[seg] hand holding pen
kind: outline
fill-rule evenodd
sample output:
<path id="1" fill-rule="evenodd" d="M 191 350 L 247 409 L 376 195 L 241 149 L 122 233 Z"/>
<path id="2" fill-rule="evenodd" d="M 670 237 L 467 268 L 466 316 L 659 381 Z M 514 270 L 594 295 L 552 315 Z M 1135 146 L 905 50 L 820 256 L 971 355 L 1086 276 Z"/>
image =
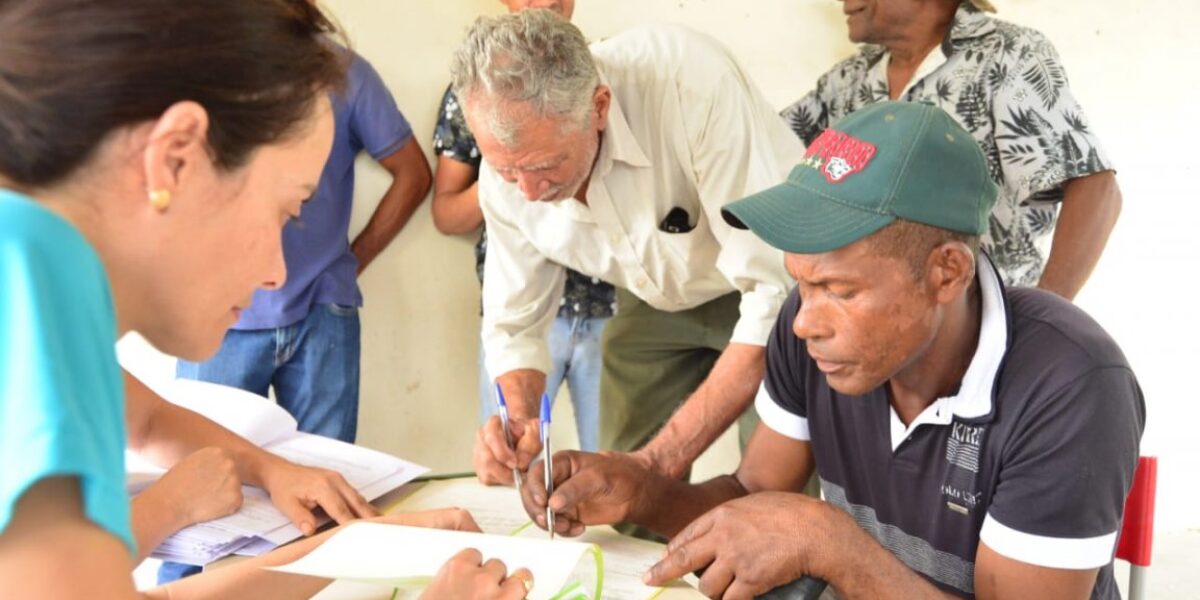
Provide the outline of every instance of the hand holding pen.
<path id="1" fill-rule="evenodd" d="M 549 395 L 543 392 L 542 398 L 540 420 L 541 425 L 540 429 L 542 445 L 542 458 L 544 473 L 544 484 L 547 498 L 554 493 L 554 484 L 550 433 L 551 417 L 551 409 Z M 550 539 L 553 540 L 555 535 L 554 514 L 547 503 L 546 512 L 546 524 Z"/>
<path id="2" fill-rule="evenodd" d="M 512 398 L 513 389 L 509 389 L 508 398 L 504 398 L 497 385 L 497 408 L 503 402 L 504 408 L 488 419 L 478 431 L 473 452 L 473 462 L 478 479 L 486 485 L 520 485 L 525 469 L 538 457 L 541 446 L 536 402 L 520 403 L 522 410 L 518 410 L 517 399 Z"/>
<path id="3" fill-rule="evenodd" d="M 510 423 L 507 405 L 503 393 L 502 386 L 497 382 L 495 386 L 497 394 L 497 399 L 498 411 L 504 431 L 504 435 L 506 444 L 510 449 L 514 449 L 510 427 Z M 522 475 L 521 470 L 514 466 L 512 469 L 513 480 L 519 495 L 521 493 L 522 487 L 521 483 L 522 479 Z"/>

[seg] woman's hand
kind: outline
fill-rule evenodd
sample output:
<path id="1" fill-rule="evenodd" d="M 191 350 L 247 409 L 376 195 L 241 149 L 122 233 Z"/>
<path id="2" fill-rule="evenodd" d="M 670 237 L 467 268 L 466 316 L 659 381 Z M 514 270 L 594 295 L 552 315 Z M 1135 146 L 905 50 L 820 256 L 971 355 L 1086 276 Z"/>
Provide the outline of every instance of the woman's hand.
<path id="1" fill-rule="evenodd" d="M 474 549 L 466 549 L 455 555 L 439 570 L 432 583 L 421 596 L 422 599 L 435 600 L 519 600 L 525 598 L 533 586 L 532 574 L 528 569 L 521 568 L 508 575 L 506 566 L 499 559 L 491 559 L 483 563 L 481 553 Z"/>

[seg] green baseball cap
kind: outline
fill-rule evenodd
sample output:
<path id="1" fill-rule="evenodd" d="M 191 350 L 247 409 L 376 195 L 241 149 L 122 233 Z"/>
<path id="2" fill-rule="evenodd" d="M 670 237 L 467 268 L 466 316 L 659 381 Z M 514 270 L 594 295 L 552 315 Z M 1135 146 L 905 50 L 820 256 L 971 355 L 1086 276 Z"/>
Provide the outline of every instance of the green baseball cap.
<path id="1" fill-rule="evenodd" d="M 981 235 L 987 231 L 988 217 L 998 194 L 979 144 L 943 110 L 929 104 L 892 101 L 868 106 L 846 117 L 822 133 L 808 148 L 804 160 L 793 169 L 785 182 L 725 206 L 721 214 L 731 226 L 750 230 L 769 244 L 786 252 L 812 254 L 835 250 L 865 237 L 900 218 L 966 234 Z"/>

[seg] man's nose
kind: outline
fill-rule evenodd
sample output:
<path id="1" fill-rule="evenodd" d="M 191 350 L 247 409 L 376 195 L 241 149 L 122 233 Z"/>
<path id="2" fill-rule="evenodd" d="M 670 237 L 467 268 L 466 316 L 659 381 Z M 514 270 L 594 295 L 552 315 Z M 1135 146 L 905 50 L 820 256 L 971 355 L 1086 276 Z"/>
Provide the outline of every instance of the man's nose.
<path id="1" fill-rule="evenodd" d="M 532 200 L 540 199 L 550 188 L 550 181 L 537 176 L 520 174 L 518 176 L 518 184 L 523 194 L 527 199 Z"/>

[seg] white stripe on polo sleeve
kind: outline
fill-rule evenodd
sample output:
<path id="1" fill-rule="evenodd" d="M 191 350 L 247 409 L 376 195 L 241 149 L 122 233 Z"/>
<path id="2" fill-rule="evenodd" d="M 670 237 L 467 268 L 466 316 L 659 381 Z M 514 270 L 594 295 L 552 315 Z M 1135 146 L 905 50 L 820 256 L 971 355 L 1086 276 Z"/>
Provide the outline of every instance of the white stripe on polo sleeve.
<path id="1" fill-rule="evenodd" d="M 1103 567 L 1111 562 L 1117 539 L 1117 532 L 1089 538 L 1065 538 L 1035 535 L 1013 529 L 1003 524 L 988 513 L 982 526 L 980 540 L 997 553 L 1015 560 L 1043 567 L 1063 569 L 1087 569 Z"/>
<path id="2" fill-rule="evenodd" d="M 760 385 L 755 401 L 755 408 L 762 422 L 778 433 L 792 439 L 800 441 L 811 441 L 808 422 L 806 418 L 790 413 L 777 404 L 771 397 L 764 384 Z"/>

